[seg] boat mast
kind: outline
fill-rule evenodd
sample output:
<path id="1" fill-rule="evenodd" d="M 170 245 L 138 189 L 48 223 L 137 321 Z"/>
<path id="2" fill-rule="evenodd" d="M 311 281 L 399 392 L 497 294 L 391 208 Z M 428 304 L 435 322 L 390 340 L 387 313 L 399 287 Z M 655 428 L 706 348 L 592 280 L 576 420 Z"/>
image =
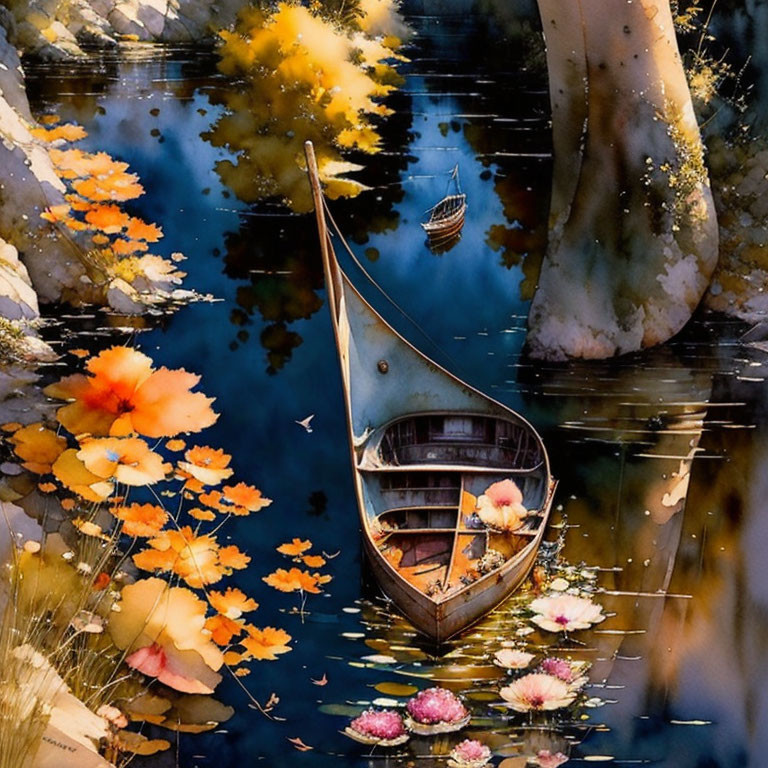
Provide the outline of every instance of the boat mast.
<path id="1" fill-rule="evenodd" d="M 324 200 L 313 143 L 308 140 L 304 146 L 307 169 L 315 210 L 322 257 L 329 303 L 333 310 L 332 314 L 335 330 L 338 323 L 338 312 L 341 284 L 325 215 Z"/>

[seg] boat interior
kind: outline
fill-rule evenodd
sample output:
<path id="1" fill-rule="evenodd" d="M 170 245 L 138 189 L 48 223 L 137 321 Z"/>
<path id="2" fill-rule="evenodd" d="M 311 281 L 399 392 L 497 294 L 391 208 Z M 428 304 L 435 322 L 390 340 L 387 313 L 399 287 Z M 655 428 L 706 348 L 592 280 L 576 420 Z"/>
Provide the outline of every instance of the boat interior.
<path id="1" fill-rule="evenodd" d="M 522 552 L 536 536 L 543 521 L 548 475 L 539 438 L 525 424 L 483 415 L 427 414 L 406 417 L 386 426 L 368 449 L 362 465 L 369 527 L 380 553 L 409 584 L 437 601 L 449 597 Z M 476 499 L 494 483 L 510 479 L 520 488 L 528 515 L 518 530 L 501 532 L 485 525 L 475 513 Z"/>

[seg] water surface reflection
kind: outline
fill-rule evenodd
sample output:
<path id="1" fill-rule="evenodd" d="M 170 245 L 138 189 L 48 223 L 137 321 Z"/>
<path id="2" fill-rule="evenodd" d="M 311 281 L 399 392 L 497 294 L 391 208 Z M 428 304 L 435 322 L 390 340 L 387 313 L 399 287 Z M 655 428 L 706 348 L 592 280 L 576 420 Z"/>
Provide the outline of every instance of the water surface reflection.
<path id="1" fill-rule="evenodd" d="M 138 339 L 160 363 L 197 370 L 222 413 L 210 439 L 233 454 L 237 475 L 257 477 L 275 506 L 259 518 L 235 525 L 234 534 L 254 558 L 244 586 L 260 595 L 260 622 L 284 626 L 296 639 L 294 652 L 277 663 L 260 665 L 248 681 L 263 699 L 274 690 L 284 722 L 269 722 L 243 704 L 224 732 L 182 739 L 180 765 L 444 765 L 453 737 L 430 744 L 420 738 L 390 760 L 379 750 L 368 756 L 337 732 L 369 702 L 402 702 L 411 691 L 437 682 L 465 694 L 476 717 L 466 734 L 487 740 L 504 768 L 521 767 L 539 748 L 568 751 L 573 764 L 595 761 L 688 768 L 760 766 L 765 749 L 766 593 L 759 560 L 766 543 L 760 474 L 765 451 L 765 352 L 738 344 L 741 325 L 702 315 L 673 344 L 608 363 L 535 366 L 521 356 L 527 312 L 544 246 L 550 167 L 546 86 L 540 69 L 522 69 L 526 47 L 511 45 L 489 58 L 481 41 L 490 17 L 412 17 L 417 33 L 402 89 L 387 102 L 396 112 L 381 127 L 385 150 L 359 176 L 372 190 L 332 208 L 371 275 L 437 343 L 438 350 L 369 286 L 372 301 L 417 345 L 542 427 L 560 485 L 546 566 L 594 595 L 611 617 L 563 646 L 543 631 L 517 635 L 527 624 L 520 609 L 531 591 L 516 596 L 437 657 L 390 607 L 363 588 L 339 378 L 311 220 L 263 203 L 246 209 L 221 183 L 214 164 L 228 155 L 200 138 L 221 113 L 210 93 L 225 86 L 210 59 L 175 49 L 143 60 L 105 59 L 100 70 L 78 78 L 52 65 L 29 68 L 37 107 L 86 124 L 87 148 L 104 149 L 135 167 L 147 189 L 136 210 L 164 225 L 164 247 L 188 254 L 189 285 L 224 299 L 220 303 L 190 305 Z M 491 663 L 492 654 L 510 639 L 537 654 L 566 654 L 591 664 L 587 694 L 593 706 L 577 708 L 564 719 L 528 720 L 497 708 L 502 671 Z M 327 595 L 310 601 L 304 623 L 289 598 L 262 590 L 261 577 L 283 564 L 273 547 L 297 535 L 313 539 L 319 550 L 341 553 L 328 566 L 335 578 Z M 429 252 L 417 222 L 442 193 L 447 172 L 458 162 L 470 204 L 462 239 L 442 257 Z M 221 698 L 243 702 L 236 685 L 226 682 Z M 312 435 L 293 422 L 315 412 Z M 298 736 L 313 750 L 296 752 L 287 740 Z M 82 321 L 93 333 L 103 324 L 100 316 Z"/>

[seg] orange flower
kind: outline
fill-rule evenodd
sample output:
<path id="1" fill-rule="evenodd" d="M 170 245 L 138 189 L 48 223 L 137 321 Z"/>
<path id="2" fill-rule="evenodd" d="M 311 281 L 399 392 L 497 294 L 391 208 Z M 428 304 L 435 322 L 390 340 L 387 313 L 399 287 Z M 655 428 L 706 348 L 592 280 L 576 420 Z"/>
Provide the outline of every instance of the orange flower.
<path id="1" fill-rule="evenodd" d="M 156 242 L 163 237 L 162 231 L 156 224 L 149 224 L 137 218 L 131 218 L 126 233 L 129 238 L 151 242 Z"/>
<path id="2" fill-rule="evenodd" d="M 294 538 L 292 542 L 283 544 L 277 547 L 277 551 L 283 554 L 291 556 L 297 556 L 301 554 L 312 547 L 312 543 L 309 539 L 303 541 L 298 538 Z"/>
<path id="3" fill-rule="evenodd" d="M 215 514 L 209 510 L 205 509 L 197 508 L 193 508 L 188 510 L 188 514 L 195 519 L 202 521 L 211 521 L 215 519 Z"/>
<path id="4" fill-rule="evenodd" d="M 66 511 L 71 511 L 76 505 L 76 501 L 72 498 L 65 498 L 61 500 L 61 507 Z"/>
<path id="5" fill-rule="evenodd" d="M 332 580 L 333 576 L 326 574 L 315 573 L 311 575 L 316 584 L 321 586 L 328 583 Z"/>
<path id="6" fill-rule="evenodd" d="M 243 630 L 243 623 L 235 621 L 223 615 L 217 615 L 210 618 L 206 621 L 205 627 L 211 634 L 212 640 L 218 645 L 224 646 L 229 645 L 233 637 L 240 634 Z"/>
<path id="7" fill-rule="evenodd" d="M 271 504 L 272 500 L 261 496 L 261 491 L 253 487 L 241 482 L 234 486 L 226 486 L 222 489 L 224 498 L 231 503 L 250 512 L 255 512 Z M 233 514 L 244 514 L 238 511 Z"/>
<path id="8" fill-rule="evenodd" d="M 186 446 L 186 442 L 181 439 L 171 439 L 166 442 L 166 448 L 171 451 L 179 451 L 183 450 Z"/>
<path id="9" fill-rule="evenodd" d="M 265 577 L 262 580 L 279 591 L 288 592 L 300 590 L 310 593 L 316 594 L 320 592 L 317 578 L 305 571 L 295 568 L 289 570 L 279 569 Z"/>
<path id="10" fill-rule="evenodd" d="M 57 413 L 59 421 L 74 435 L 86 432 L 96 435 L 126 435 L 135 432 L 152 438 L 173 436 L 184 431 L 199 431 L 214 423 L 218 417 L 209 406 L 214 401 L 200 393 L 189 392 L 199 381 L 199 377 L 183 370 L 153 369 L 151 358 L 131 348 L 116 346 L 104 351 L 88 361 L 86 367 L 91 375 L 75 374 L 47 387 L 44 392 L 50 396 L 75 401 L 60 408 Z"/>
<path id="11" fill-rule="evenodd" d="M 278 655 L 286 653 L 292 650 L 287 644 L 292 638 L 288 633 L 281 629 L 267 627 L 262 630 L 251 626 L 246 627 L 248 636 L 239 643 L 244 647 L 249 657 L 259 660 L 276 660 Z"/>
<path id="12" fill-rule="evenodd" d="M 318 568 L 323 567 L 326 563 L 326 559 L 319 555 L 306 555 L 301 558 L 304 564 L 309 567 L 314 568 Z"/>
<path id="13" fill-rule="evenodd" d="M 60 175 L 69 178 L 92 176 L 101 176 L 113 173 L 121 173 L 127 170 L 128 163 L 116 161 L 107 153 L 101 152 L 93 154 L 74 148 L 63 150 L 54 148 L 49 150 L 49 154 Z"/>
<path id="14" fill-rule="evenodd" d="M 57 485 L 50 482 L 44 483 L 38 483 L 38 488 L 41 492 L 46 493 L 51 493 L 57 490 Z"/>
<path id="15" fill-rule="evenodd" d="M 190 527 L 186 526 L 179 531 L 175 530 L 163 531 L 159 536 L 148 541 L 151 549 L 140 552 L 133 556 L 134 563 L 141 569 L 150 570 L 172 571 L 181 577 L 190 587 L 197 588 L 220 581 L 227 569 L 234 566 L 224 562 L 223 552 L 231 547 L 220 549 L 215 538 L 207 535 L 195 536 Z"/>
<path id="16" fill-rule="evenodd" d="M 82 444 L 81 448 L 77 453 L 77 458 L 82 461 L 87 470 L 105 480 L 114 478 L 118 482 L 133 486 L 149 485 L 163 479 L 170 470 L 170 465 L 164 463 L 160 455 L 151 451 L 145 440 L 130 438 L 110 438 L 90 439 Z"/>
<path id="17" fill-rule="evenodd" d="M 51 430 L 44 427 L 41 423 L 37 422 L 17 430 L 9 439 L 14 445 L 14 451 L 20 458 L 24 460 L 23 465 L 28 470 L 37 474 L 44 474 L 50 472 L 52 465 L 66 449 L 66 439 L 58 436 Z"/>
<path id="18" fill-rule="evenodd" d="M 177 690 L 188 693 L 210 694 L 222 678 L 216 672 L 223 664 L 224 656 L 204 631 L 207 605 L 189 590 L 181 587 L 169 587 L 162 579 L 150 578 L 123 587 L 118 612 L 110 613 L 108 630 L 116 646 L 127 652 L 126 663 L 144 674 L 153 677 Z"/>
<path id="19" fill-rule="evenodd" d="M 228 650 L 223 654 L 224 664 L 231 667 L 240 663 L 246 660 L 246 654 L 231 650 Z"/>
<path id="20" fill-rule="evenodd" d="M 53 223 L 62 222 L 66 219 L 71 209 L 69 204 L 60 204 L 46 208 L 44 212 L 40 214 L 40 218 Z"/>
<path id="21" fill-rule="evenodd" d="M 22 426 L 22 424 L 18 422 L 7 422 L 0 426 L 0 429 L 4 432 L 8 433 L 12 433 L 18 431 Z"/>
<path id="22" fill-rule="evenodd" d="M 219 557 L 221 565 L 228 569 L 234 569 L 238 570 L 246 568 L 251 559 L 250 557 L 242 552 L 234 544 L 226 547 L 222 547 L 219 552 Z"/>
<path id="23" fill-rule="evenodd" d="M 208 596 L 211 606 L 219 613 L 231 619 L 238 619 L 243 613 L 253 611 L 258 608 L 258 604 L 252 599 L 247 597 L 241 590 L 229 587 L 224 593 L 216 591 L 211 591 Z"/>
<path id="24" fill-rule="evenodd" d="M 89 228 L 84 222 L 69 216 L 62 220 L 67 227 L 73 231 L 83 231 Z"/>
<path id="25" fill-rule="evenodd" d="M 184 489 L 187 493 L 184 494 L 186 499 L 194 498 L 190 495 L 194 493 L 201 494 L 204 488 L 203 484 L 199 481 L 186 475 L 186 473 L 180 473 L 180 478 L 186 478 L 186 481 L 184 485 Z"/>
<path id="26" fill-rule="evenodd" d="M 116 205 L 95 205 L 85 214 L 85 220 L 95 228 L 107 234 L 115 234 L 121 231 L 130 222 L 130 217 Z"/>
<path id="27" fill-rule="evenodd" d="M 132 240 L 127 240 L 120 238 L 114 241 L 112 245 L 112 249 L 115 254 L 122 256 L 126 256 L 140 252 L 148 251 L 148 247 L 146 243 L 142 241 Z"/>
<path id="28" fill-rule="evenodd" d="M 64 197 L 70 204 L 75 211 L 87 211 L 91 209 L 92 203 L 74 194 L 68 194 Z"/>
<path id="29" fill-rule="evenodd" d="M 34 137 L 51 143 L 60 139 L 68 142 L 80 140 L 86 137 L 87 133 L 81 126 L 73 124 L 64 124 L 48 129 L 41 127 L 36 127 L 29 130 Z"/>
<path id="30" fill-rule="evenodd" d="M 53 473 L 65 486 L 86 500 L 96 502 L 102 502 L 111 495 L 114 489 L 113 484 L 89 471 L 77 456 L 77 449 L 66 449 L 52 466 Z"/>
<path id="31" fill-rule="evenodd" d="M 138 177 L 133 174 L 128 174 L 120 171 L 116 172 L 77 180 L 72 185 L 75 191 L 83 197 L 97 202 L 110 201 L 124 201 L 136 198 L 142 195 L 144 191 L 143 187 L 138 182 Z"/>
<path id="32" fill-rule="evenodd" d="M 201 493 L 199 497 L 200 502 L 218 511 L 226 514 L 231 513 L 232 507 L 222 502 L 223 496 L 221 492 L 215 490 L 207 493 Z"/>
<path id="33" fill-rule="evenodd" d="M 204 485 L 216 485 L 233 474 L 233 470 L 228 467 L 231 457 L 220 449 L 214 449 L 206 447 L 193 447 L 186 451 L 185 456 L 186 461 L 178 461 L 179 468 L 188 475 L 194 478 Z"/>
<path id="34" fill-rule="evenodd" d="M 113 507 L 110 511 L 116 518 L 123 521 L 123 532 L 129 536 L 138 537 L 154 536 L 161 530 L 168 520 L 168 513 L 159 506 L 151 504 L 134 504 L 127 506 Z"/>
<path id="35" fill-rule="evenodd" d="M 178 559 L 178 553 L 174 550 L 169 548 L 164 550 L 156 549 L 143 550 L 133 555 L 132 558 L 135 565 L 142 570 L 153 572 L 162 571 L 160 572 L 172 571 Z"/>

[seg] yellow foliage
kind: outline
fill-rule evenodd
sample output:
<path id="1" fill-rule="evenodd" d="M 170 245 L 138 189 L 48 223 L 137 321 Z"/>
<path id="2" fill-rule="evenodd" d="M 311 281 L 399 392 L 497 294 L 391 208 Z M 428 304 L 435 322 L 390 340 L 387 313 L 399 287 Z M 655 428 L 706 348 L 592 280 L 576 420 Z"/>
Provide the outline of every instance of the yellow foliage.
<path id="1" fill-rule="evenodd" d="M 320 173 L 331 198 L 356 195 L 366 187 L 341 175 L 360 168 L 340 161 L 339 149 L 356 149 L 370 154 L 379 151 L 380 137 L 370 119 L 391 112 L 377 101 L 393 89 L 394 71 L 390 61 L 400 58 L 390 46 L 359 31 L 347 31 L 295 2 L 280 2 L 272 13 L 249 6 L 240 13 L 235 32 L 222 31 L 220 71 L 246 81 L 243 89 L 222 95 L 230 113 L 221 118 L 207 137 L 215 146 L 226 146 L 240 153 L 236 162 L 221 161 L 216 168 L 225 184 L 240 198 L 249 202 L 268 197 L 282 197 L 295 211 L 308 211 L 313 206 L 303 168 L 303 142 L 310 138 L 315 145 Z"/>

